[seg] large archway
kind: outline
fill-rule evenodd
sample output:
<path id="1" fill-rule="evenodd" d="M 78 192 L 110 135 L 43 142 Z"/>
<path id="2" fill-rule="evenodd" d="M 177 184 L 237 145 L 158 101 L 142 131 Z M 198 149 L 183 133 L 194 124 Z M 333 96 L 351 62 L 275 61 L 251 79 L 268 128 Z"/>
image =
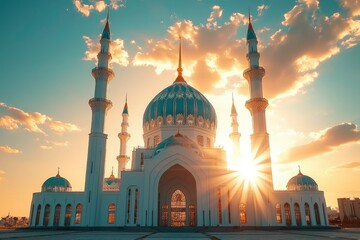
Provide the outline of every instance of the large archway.
<path id="1" fill-rule="evenodd" d="M 170 226 L 174 227 L 189 226 L 196 226 L 197 222 L 196 215 L 197 202 L 196 189 L 196 182 L 194 176 L 190 172 L 180 165 L 176 164 L 163 173 L 160 179 L 158 187 L 158 226 Z"/>

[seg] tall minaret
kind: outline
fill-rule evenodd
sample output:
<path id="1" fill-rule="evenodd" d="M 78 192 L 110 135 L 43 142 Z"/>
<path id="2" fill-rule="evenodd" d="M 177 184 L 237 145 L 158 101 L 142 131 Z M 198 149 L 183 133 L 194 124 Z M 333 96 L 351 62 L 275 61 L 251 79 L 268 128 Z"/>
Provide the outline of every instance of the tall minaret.
<path id="1" fill-rule="evenodd" d="M 130 158 L 126 155 L 127 143 L 130 137 L 130 135 L 127 131 L 128 126 L 129 126 L 128 120 L 129 114 L 128 112 L 127 95 L 124 107 L 122 114 L 121 132 L 118 135 L 118 136 L 120 140 L 120 153 L 117 157 L 118 163 L 118 178 L 121 178 L 121 171 L 123 171 L 129 159 Z"/>
<path id="2" fill-rule="evenodd" d="M 109 62 L 111 59 L 111 55 L 109 51 L 110 43 L 109 13 L 108 13 L 105 27 L 100 41 L 101 47 L 100 51 L 97 56 L 98 58 L 98 66 L 92 69 L 92 75 L 95 79 L 95 90 L 94 97 L 88 101 L 92 111 L 91 131 L 89 135 L 89 139 L 87 165 L 85 188 L 86 199 L 85 210 L 86 215 L 84 218 L 86 226 L 93 226 L 98 225 L 100 219 L 101 203 L 101 194 L 103 186 L 104 171 L 106 150 L 106 144 L 107 136 L 104 132 L 105 114 L 106 116 L 107 111 L 112 105 L 111 101 L 107 99 L 107 89 L 108 83 L 114 78 L 114 72 L 109 67 Z"/>
<path id="3" fill-rule="evenodd" d="M 263 97 L 262 80 L 265 74 L 265 69 L 259 65 L 259 59 L 260 55 L 257 50 L 257 46 L 258 42 L 252 26 L 251 20 L 249 14 L 249 22 L 247 34 L 247 40 L 248 50 L 247 59 L 249 63 L 249 67 L 244 71 L 243 76 L 248 80 L 250 91 L 250 98 L 245 105 L 251 113 L 252 119 L 253 133 L 251 137 L 252 156 L 258 171 L 260 175 L 258 181 L 261 191 L 266 192 L 273 190 L 272 171 L 270 153 L 269 136 L 267 132 L 265 111 L 269 101 Z"/>
<path id="4" fill-rule="evenodd" d="M 238 126 L 239 126 L 237 119 L 238 114 L 234 103 L 234 97 L 232 94 L 232 103 L 231 112 L 230 116 L 232 121 L 231 124 L 232 131 L 229 135 L 230 140 L 231 138 L 232 146 L 232 153 L 231 160 L 233 164 L 239 164 L 240 162 L 240 142 L 239 142 L 241 135 L 238 130 Z"/>

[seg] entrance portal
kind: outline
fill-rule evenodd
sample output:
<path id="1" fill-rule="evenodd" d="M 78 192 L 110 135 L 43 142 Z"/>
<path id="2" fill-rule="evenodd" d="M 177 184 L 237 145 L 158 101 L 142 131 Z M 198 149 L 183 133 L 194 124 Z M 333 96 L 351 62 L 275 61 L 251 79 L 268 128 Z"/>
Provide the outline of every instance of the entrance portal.
<path id="1" fill-rule="evenodd" d="M 196 183 L 194 178 L 191 173 L 181 166 L 177 164 L 167 170 L 160 179 L 159 184 L 158 204 L 159 214 L 158 212 L 160 226 L 170 226 L 174 227 L 189 226 L 196 226 Z"/>

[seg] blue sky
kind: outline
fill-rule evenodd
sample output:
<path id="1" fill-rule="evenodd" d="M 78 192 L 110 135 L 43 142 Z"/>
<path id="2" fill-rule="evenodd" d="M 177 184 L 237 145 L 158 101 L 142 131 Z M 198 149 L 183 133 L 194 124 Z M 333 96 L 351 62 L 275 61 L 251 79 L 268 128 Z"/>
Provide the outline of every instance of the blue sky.
<path id="1" fill-rule="evenodd" d="M 267 74 L 264 79 L 264 96 L 270 100 L 267 116 L 274 172 L 274 184 L 277 189 L 284 189 L 289 178 L 297 173 L 297 165 L 301 165 L 303 173 L 313 177 L 324 191 L 329 205 L 336 206 L 336 198 L 359 196 L 360 192 L 352 183 L 360 181 L 359 140 L 360 65 L 359 61 L 360 5 L 358 1 L 334 0 L 320 1 L 312 0 L 290 1 L 273 0 L 265 1 L 207 1 L 195 0 L 177 1 L 155 0 L 129 0 L 124 2 L 114 1 L 119 7 L 112 5 L 110 9 L 110 27 L 114 43 L 113 66 L 116 76 L 109 86 L 109 98 L 114 104 L 107 117 L 106 131 L 109 135 L 105 175 L 110 174 L 112 166 L 116 166 L 119 142 L 116 134 L 120 131 L 121 113 L 127 92 L 130 112 L 130 133 L 129 150 L 142 144 L 142 115 L 148 103 L 160 91 L 175 80 L 177 57 L 177 37 L 179 33 L 183 36 L 184 79 L 205 94 L 214 105 L 219 121 L 216 144 L 226 149 L 229 145 L 231 93 L 234 92 L 242 137 L 242 151 L 249 152 L 248 136 L 251 132 L 250 115 L 243 105 L 248 98 L 248 86 L 241 73 L 247 67 L 245 41 L 248 10 L 252 12 L 252 20 L 259 42 L 260 64 L 265 67 Z M 88 134 L 90 127 L 91 112 L 87 103 L 94 93 L 94 80 L 90 73 L 95 64 L 94 57 L 97 52 L 97 44 L 106 16 L 105 5 L 110 5 L 111 1 L 48 1 L 44 0 L 28 1 L 4 1 L 0 10 L 0 29 L 3 34 L 0 40 L 0 63 L 2 71 L 0 94 L 0 191 L 11 198 L 0 200 L 0 214 L 27 215 L 32 193 L 40 190 L 41 184 L 49 177 L 55 175 L 57 170 L 71 182 L 74 190 L 83 190 Z M 88 13 L 85 8 L 92 8 Z"/>

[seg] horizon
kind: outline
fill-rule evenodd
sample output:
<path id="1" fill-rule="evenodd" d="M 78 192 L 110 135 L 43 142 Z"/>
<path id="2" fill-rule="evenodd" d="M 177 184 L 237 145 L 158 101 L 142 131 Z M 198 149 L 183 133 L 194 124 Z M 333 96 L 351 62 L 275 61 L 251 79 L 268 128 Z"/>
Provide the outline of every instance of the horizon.
<path id="1" fill-rule="evenodd" d="M 251 11 L 252 23 L 259 42 L 260 65 L 265 68 L 263 96 L 269 100 L 267 112 L 267 124 L 270 141 L 274 186 L 275 190 L 285 190 L 287 181 L 298 173 L 300 165 L 303 174 L 313 178 L 325 194 L 327 206 L 337 207 L 337 198 L 349 198 L 360 197 L 360 191 L 354 183 L 360 181 L 360 147 L 360 117 L 356 105 L 360 100 L 358 92 L 360 88 L 359 44 L 360 32 L 360 3 L 345 1 L 322 1 L 310 0 L 288 1 L 246 1 L 239 3 L 232 1 L 207 1 L 195 0 L 183 2 L 156 0 L 150 2 L 138 0 L 124 1 L 74 1 L 59 2 L 39 1 L 35 4 L 28 2 L 6 1 L 0 11 L 1 31 L 7 34 L 0 41 L 2 52 L 0 59 L 4 75 L 1 80 L 0 97 L 0 190 L 3 197 L 0 203 L 0 217 L 10 212 L 14 216 L 29 216 L 32 192 L 38 192 L 46 179 L 56 175 L 59 166 L 61 176 L 69 180 L 74 191 L 84 191 L 86 160 L 91 117 L 91 110 L 87 103 L 93 95 L 95 81 L 91 75 L 99 48 L 99 37 L 103 30 L 106 17 L 106 5 L 110 6 L 110 25 L 112 44 L 112 68 L 116 75 L 109 85 L 108 95 L 113 104 L 107 115 L 105 130 L 108 136 L 105 172 L 106 177 L 110 175 L 112 167 L 116 166 L 120 143 L 117 135 L 121 127 L 121 115 L 127 94 L 129 110 L 129 133 L 128 152 L 142 144 L 142 117 L 147 105 L 155 95 L 175 80 L 178 61 L 178 35 L 182 35 L 182 59 L 183 75 L 186 81 L 205 95 L 215 108 L 218 119 L 218 125 L 215 145 L 230 151 L 230 112 L 233 93 L 238 116 L 239 128 L 241 135 L 240 146 L 243 160 L 251 154 L 249 136 L 252 131 L 250 114 L 244 105 L 249 98 L 248 85 L 242 74 L 247 67 L 246 56 L 246 37 L 249 7 Z M 236 165 L 238 160 L 228 159 L 228 166 Z"/>

